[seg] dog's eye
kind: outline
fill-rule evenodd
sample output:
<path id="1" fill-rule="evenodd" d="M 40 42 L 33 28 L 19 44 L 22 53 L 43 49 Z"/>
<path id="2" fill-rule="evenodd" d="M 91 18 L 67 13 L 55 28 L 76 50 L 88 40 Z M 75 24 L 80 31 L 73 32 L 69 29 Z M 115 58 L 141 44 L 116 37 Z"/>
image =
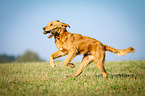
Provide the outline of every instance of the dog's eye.
<path id="1" fill-rule="evenodd" d="M 52 26 L 53 26 L 53 24 L 49 25 Z"/>

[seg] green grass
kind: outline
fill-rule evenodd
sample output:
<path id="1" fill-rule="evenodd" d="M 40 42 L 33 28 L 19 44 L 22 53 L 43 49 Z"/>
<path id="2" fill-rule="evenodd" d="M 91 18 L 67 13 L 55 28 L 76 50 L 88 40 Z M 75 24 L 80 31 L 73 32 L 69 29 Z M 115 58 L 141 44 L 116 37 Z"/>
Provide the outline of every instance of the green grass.
<path id="1" fill-rule="evenodd" d="M 130 61 L 106 62 L 105 65 L 106 69 L 109 74 L 109 75 L 108 79 L 103 79 L 101 72 L 97 69 L 93 63 L 86 67 L 83 73 L 78 77 L 71 77 L 67 78 L 66 75 L 69 75 L 75 73 L 79 67 L 80 63 L 77 62 L 73 63 L 77 66 L 76 67 L 72 69 L 67 66 L 64 65 L 63 62 L 56 62 L 56 68 L 54 69 L 51 68 L 49 63 L 44 62 L 38 63 L 12 63 L 0 64 L 0 96 L 23 96 L 21 95 L 28 96 L 26 95 L 33 96 L 84 96 L 82 95 L 89 96 L 121 96 L 145 96 L 145 61 L 141 60 L 143 61 Z"/>

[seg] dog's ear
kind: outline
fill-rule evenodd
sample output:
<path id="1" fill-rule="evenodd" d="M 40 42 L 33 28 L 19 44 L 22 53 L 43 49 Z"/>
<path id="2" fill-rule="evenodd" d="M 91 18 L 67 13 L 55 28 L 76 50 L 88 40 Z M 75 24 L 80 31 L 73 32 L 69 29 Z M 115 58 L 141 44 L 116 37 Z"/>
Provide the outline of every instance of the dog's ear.
<path id="1" fill-rule="evenodd" d="M 63 26 L 71 28 L 70 27 L 68 24 L 62 23 L 62 27 Z"/>
<path id="2" fill-rule="evenodd" d="M 57 22 L 60 22 L 58 19 Z"/>

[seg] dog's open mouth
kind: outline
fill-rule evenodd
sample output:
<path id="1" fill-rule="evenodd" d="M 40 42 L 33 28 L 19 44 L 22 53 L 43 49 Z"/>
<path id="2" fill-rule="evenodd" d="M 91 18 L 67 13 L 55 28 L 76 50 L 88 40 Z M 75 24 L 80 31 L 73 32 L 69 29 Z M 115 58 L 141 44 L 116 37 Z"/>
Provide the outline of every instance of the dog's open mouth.
<path id="1" fill-rule="evenodd" d="M 52 37 L 52 33 L 48 33 L 48 38 Z"/>
<path id="2" fill-rule="evenodd" d="M 47 34 L 48 34 L 48 38 L 50 38 L 54 35 L 49 31 L 45 31 L 42 33 L 46 35 Z"/>

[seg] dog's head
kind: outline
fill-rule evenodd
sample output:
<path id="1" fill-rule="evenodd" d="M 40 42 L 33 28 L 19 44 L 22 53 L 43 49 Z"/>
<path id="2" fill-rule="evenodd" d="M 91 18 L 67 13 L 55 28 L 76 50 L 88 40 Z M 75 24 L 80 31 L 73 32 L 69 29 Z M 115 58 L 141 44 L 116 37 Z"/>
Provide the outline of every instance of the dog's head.
<path id="1" fill-rule="evenodd" d="M 66 31 L 66 27 L 70 27 L 69 28 L 71 27 L 67 24 L 63 23 L 58 20 L 56 21 L 52 21 L 48 23 L 49 24 L 42 29 L 44 30 L 43 34 L 48 34 L 48 38 L 50 38 L 54 36 L 59 35 L 60 32 L 65 32 Z"/>

